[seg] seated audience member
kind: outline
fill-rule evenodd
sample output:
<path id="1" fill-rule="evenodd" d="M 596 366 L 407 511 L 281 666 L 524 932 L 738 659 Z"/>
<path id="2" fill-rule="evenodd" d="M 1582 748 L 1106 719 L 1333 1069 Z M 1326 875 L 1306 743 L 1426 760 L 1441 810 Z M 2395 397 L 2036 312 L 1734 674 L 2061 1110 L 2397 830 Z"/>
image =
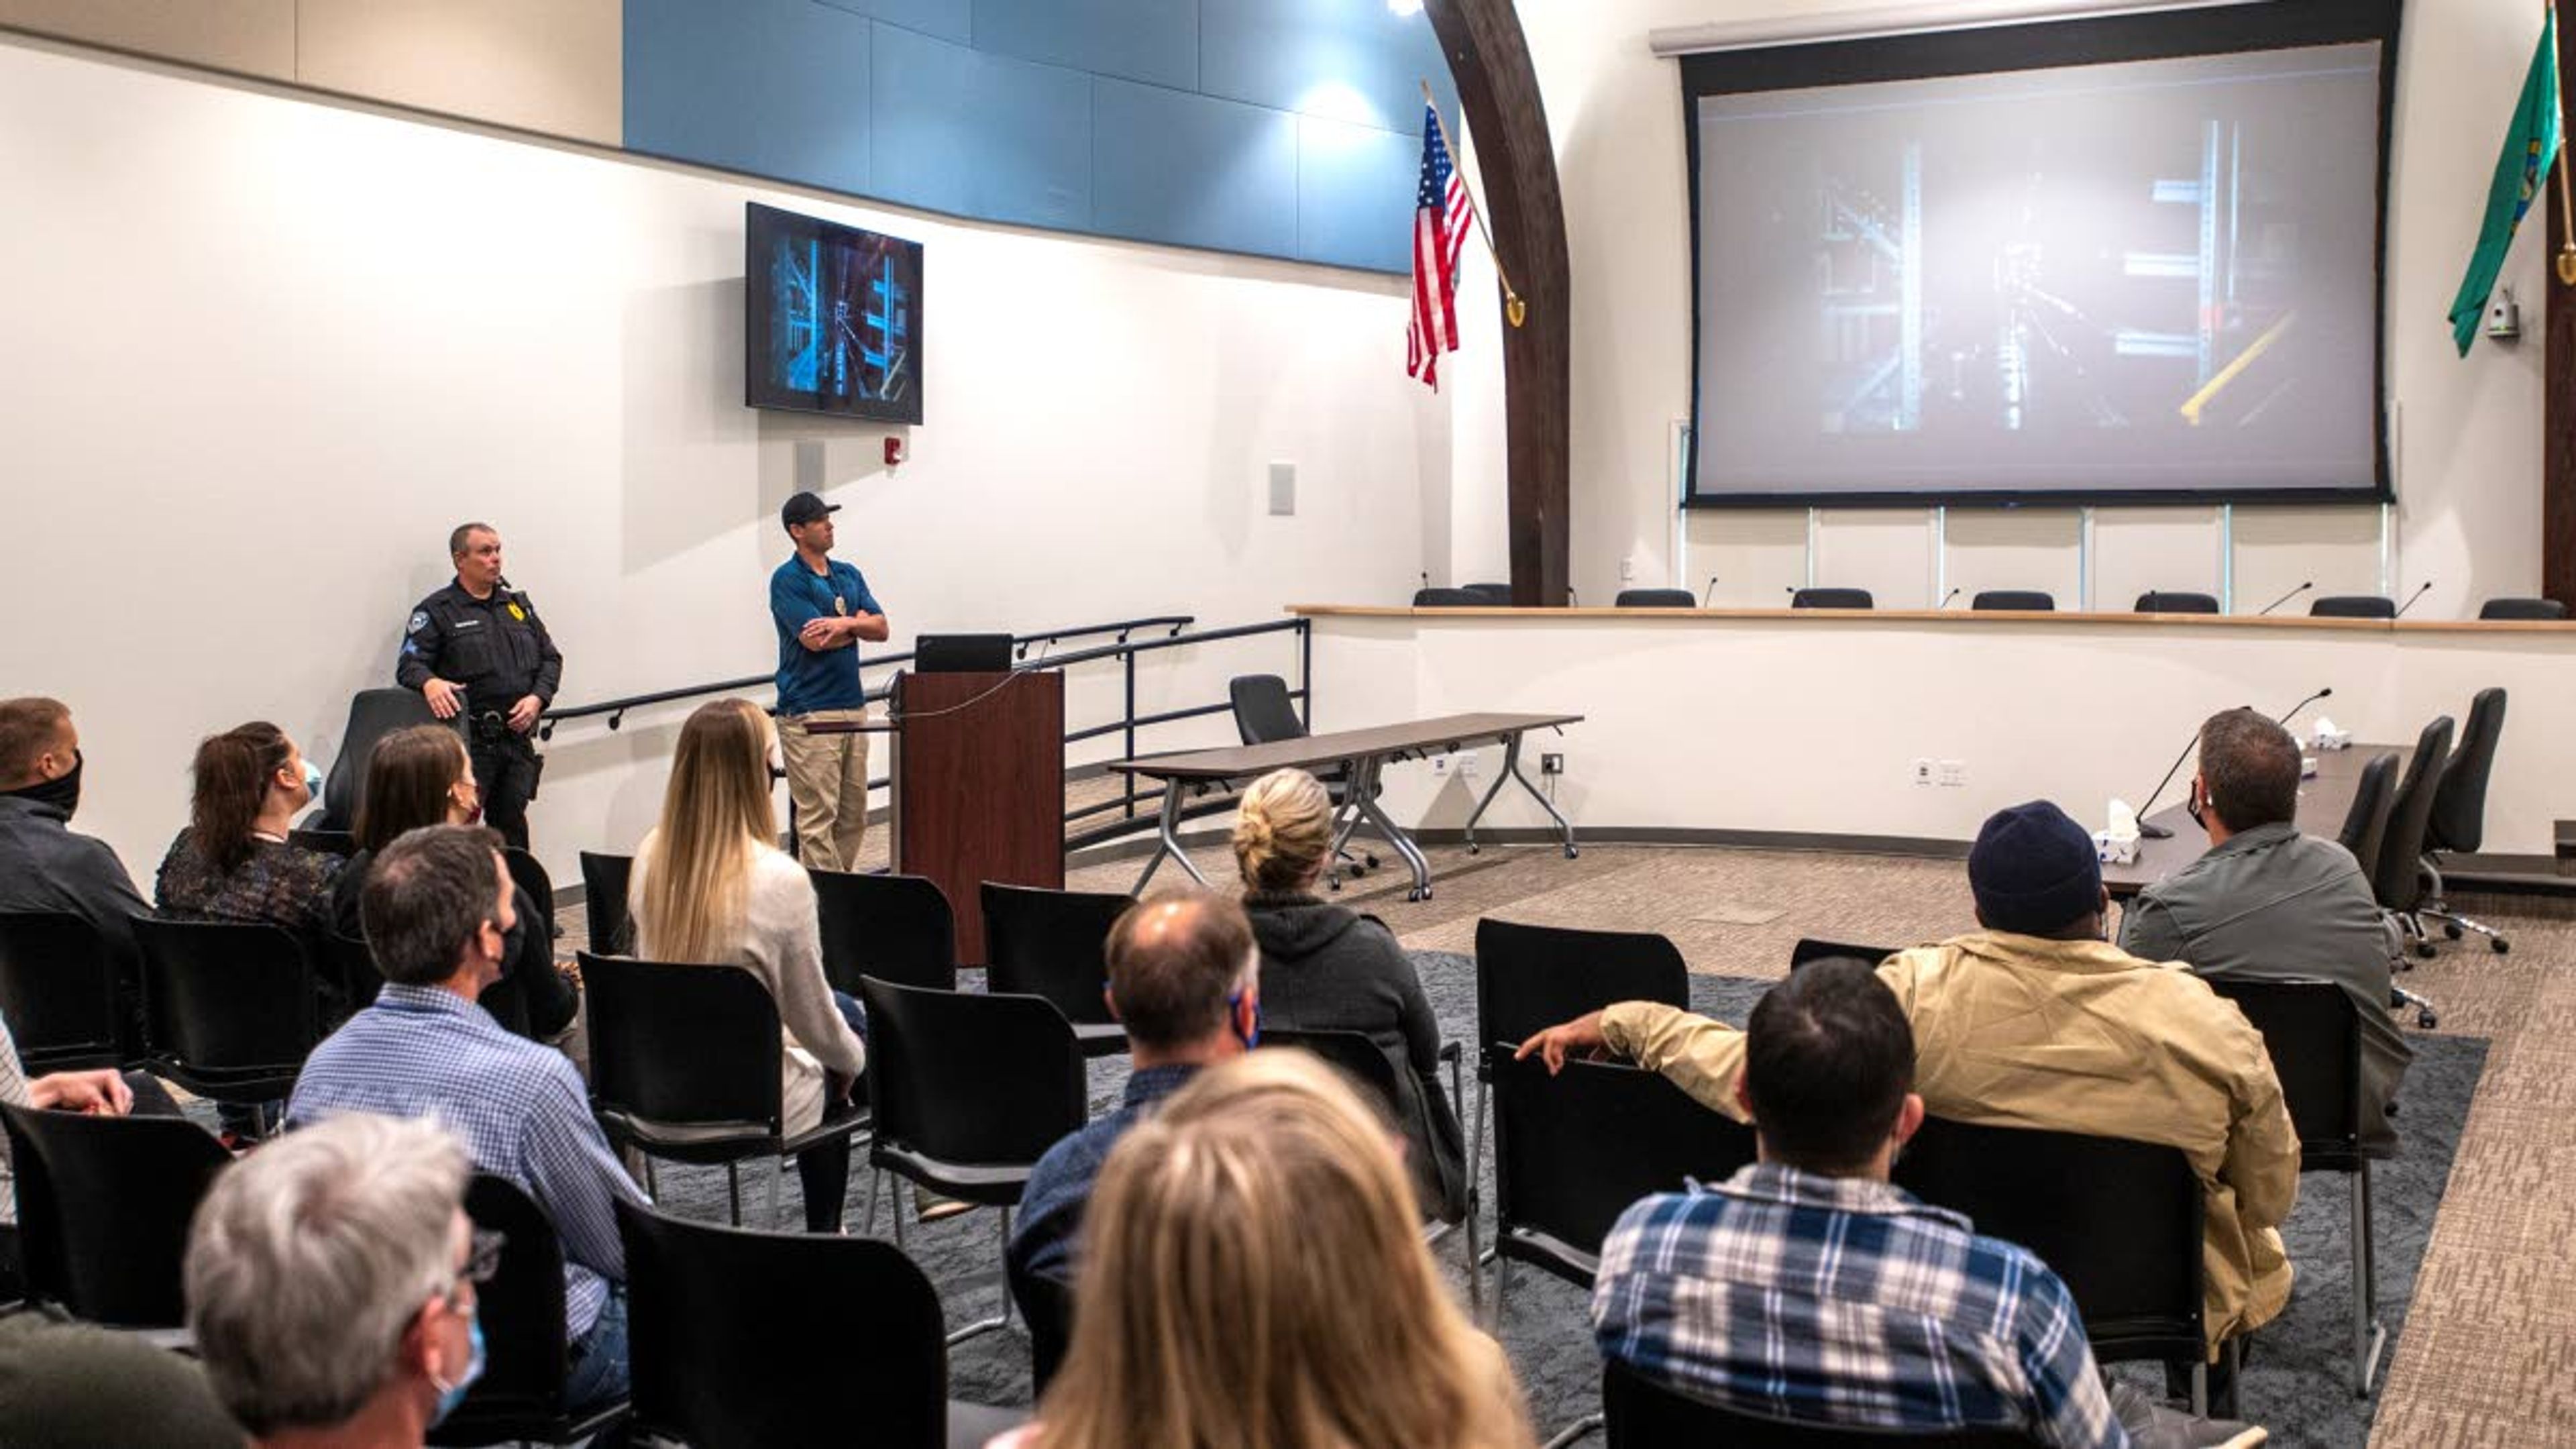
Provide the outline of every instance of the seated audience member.
<path id="1" fill-rule="evenodd" d="M 2217 714 L 2204 724 L 2187 807 L 2207 833 L 2211 848 L 2190 866 L 2146 888 L 2123 912 L 2119 944 L 2132 955 L 2151 961 L 2178 960 L 2212 980 L 2327 982 L 2341 987 L 2356 1005 L 2363 1032 L 2364 1144 L 2383 1156 L 2394 1151 L 2398 1135 L 2388 1116 L 2413 1052 L 2388 1012 L 2395 937 L 2376 900 L 2369 874 L 2340 844 L 2301 833 L 2294 824 L 2301 774 L 2299 745 L 2282 726 L 2252 710 L 2238 709 Z"/>
<path id="2" fill-rule="evenodd" d="M 409 830 L 433 824 L 471 825 L 481 818 L 479 793 L 464 742 L 453 727 L 424 724 L 382 736 L 371 752 L 355 821 L 356 850 L 339 874 L 333 897 L 334 930 L 348 937 L 362 937 L 361 905 L 366 871 L 376 853 Z M 503 1023 L 541 1040 L 553 1040 L 568 1030 L 579 1008 L 577 986 L 554 962 L 552 920 L 537 912 L 526 892 L 513 887 L 513 909 L 523 924 L 517 953 L 504 965 L 503 980 L 484 1004 Z"/>
<path id="3" fill-rule="evenodd" d="M 1116 921 L 1104 947 L 1111 1007 L 1129 1036 L 1132 1068 L 1119 1109 L 1091 1121 L 1054 1145 L 1036 1164 L 1023 1195 L 1005 1263 L 1014 1282 L 1033 1275 L 1061 1284 L 1073 1281 L 1076 1246 L 1093 1185 L 1113 1145 L 1204 1067 L 1242 1055 L 1257 1037 L 1261 1011 L 1256 947 L 1245 914 L 1236 904 L 1202 890 L 1170 892 L 1131 907 Z"/>
<path id="4" fill-rule="evenodd" d="M 817 898 L 805 869 L 778 848 L 770 766 L 775 741 L 768 717 L 748 700 L 714 700 L 691 714 L 680 734 L 658 824 L 637 849 L 628 889 L 639 957 L 647 960 L 741 966 L 752 972 L 772 994 L 781 1017 L 784 1130 L 790 1136 L 810 1129 L 845 1102 L 866 1061 L 855 1002 L 834 993 L 823 974 Z M 850 1162 L 849 1138 L 834 1135 L 800 1153 L 798 1161 L 808 1231 L 840 1230 Z"/>
<path id="5" fill-rule="evenodd" d="M 1373 1110 L 1328 1067 L 1300 1053 L 1259 1053 L 1206 1072 L 1118 1142 L 1099 1180 L 1078 1281 L 1079 1309 L 1064 1364 L 1038 1406 L 1037 1422 L 994 1441 L 994 1449 L 1126 1449 L 1130 1446 L 1267 1445 L 1280 1449 L 1404 1446 L 1408 1449 L 1527 1449 L 1534 1439 L 1503 1351 L 1460 1313 L 1419 1236 L 1419 1215 L 1397 1144 Z"/>
<path id="6" fill-rule="evenodd" d="M 1593 1321 L 1602 1355 L 1673 1391 L 1763 1417 L 1925 1434 L 1981 1427 L 2015 1430 L 2062 1449 L 2125 1445 L 2124 1419 L 2149 1444 L 2260 1442 L 2236 1425 L 2194 1424 L 2125 1389 L 2107 1396 L 2071 1295 L 2053 1271 L 2021 1247 L 1976 1234 L 1963 1216 L 1924 1204 L 1888 1181 L 1893 1161 L 1923 1120 L 1923 1099 L 1913 1093 L 1915 1038 L 1897 999 L 1865 963 L 1832 958 L 1803 967 L 1757 1002 L 1745 1032 L 1737 1101 L 1756 1123 L 1759 1160 L 1722 1184 L 1651 1196 L 1629 1207 L 1605 1241 L 1593 1296 Z"/>
<path id="7" fill-rule="evenodd" d="M 410 1449 L 460 1401 L 485 1366 L 476 1288 L 498 1267 L 499 1240 L 476 1232 L 461 1205 L 472 1169 L 462 1145 L 439 1123 L 351 1113 L 271 1142 L 221 1173 L 196 1213 L 184 1273 L 187 1321 L 214 1392 L 263 1449 Z"/>
<path id="8" fill-rule="evenodd" d="M 566 1328 L 574 1359 L 567 1381 L 568 1401 L 579 1409 L 624 1396 L 628 1380 L 624 1258 L 612 1202 L 645 1200 L 600 1133 L 580 1077 L 562 1054 L 507 1032 L 475 1004 L 516 950 L 520 933 L 498 835 L 488 829 L 439 825 L 408 832 L 377 853 L 368 874 L 362 908 L 366 935 L 386 983 L 376 1001 L 316 1047 L 306 1062 L 288 1107 L 288 1126 L 301 1128 L 347 1113 L 437 1118 L 462 1136 L 476 1168 L 514 1181 L 553 1217 L 564 1251 Z"/>
<path id="9" fill-rule="evenodd" d="M 81 917 L 100 933 L 116 972 L 124 1027 L 131 1045 L 140 1045 L 140 956 L 130 921 L 151 911 L 117 856 L 105 842 L 67 829 L 79 803 L 84 763 L 77 732 L 67 707 L 50 698 L 0 700 L 0 913 L 59 912 Z"/>
<path id="10" fill-rule="evenodd" d="M 1911 1021 L 1918 1056 L 1918 1089 L 1932 1114 L 1965 1122 L 2040 1127 L 2175 1146 L 2186 1153 L 2201 1181 L 2205 1208 L 2205 1323 L 2211 1348 L 2271 1321 L 2287 1303 L 2293 1274 L 2277 1231 L 2296 1197 L 2301 1152 L 2261 1037 L 2236 1009 L 2187 972 L 2131 957 L 2102 938 L 2107 898 L 2090 834 L 2051 803 L 2034 801 L 1987 819 L 1967 861 L 1980 931 L 1897 953 L 1877 968 Z M 1746 1038 L 1733 1028 L 1666 1005 L 1629 1001 L 1538 1033 L 1518 1053 L 1541 1053 L 1553 1070 L 1570 1053 L 1608 1050 L 1666 1076 L 1704 1105 L 1746 1120 L 1737 1089 Z"/>
<path id="11" fill-rule="evenodd" d="M 1264 1025 L 1286 1030 L 1353 1031 L 1366 1035 L 1389 1058 L 1401 1094 L 1394 1106 L 1408 1145 L 1407 1162 L 1423 1205 L 1442 1220 L 1456 1222 L 1466 1209 L 1462 1130 L 1439 1079 L 1440 1028 L 1409 958 L 1382 922 L 1318 898 L 1313 892 L 1331 858 L 1332 808 L 1327 788 L 1303 770 L 1276 771 L 1257 780 L 1242 797 L 1231 841 L 1245 890 L 1243 903 L 1261 952 L 1261 997 Z"/>
<path id="12" fill-rule="evenodd" d="M 198 1362 L 139 1337 L 75 1321 L 46 1308 L 0 1309 L 0 1445 L 40 1449 L 243 1449 L 244 1433 L 216 1399 Z"/>
<path id="13" fill-rule="evenodd" d="M 311 804 L 321 788 L 321 775 L 277 726 L 263 721 L 249 723 L 201 741 L 192 766 L 193 790 L 190 824 L 175 837 L 158 869 L 155 900 L 161 913 L 171 918 L 271 923 L 299 932 L 318 950 L 330 926 L 332 889 L 342 858 L 288 844 L 295 816 Z"/>

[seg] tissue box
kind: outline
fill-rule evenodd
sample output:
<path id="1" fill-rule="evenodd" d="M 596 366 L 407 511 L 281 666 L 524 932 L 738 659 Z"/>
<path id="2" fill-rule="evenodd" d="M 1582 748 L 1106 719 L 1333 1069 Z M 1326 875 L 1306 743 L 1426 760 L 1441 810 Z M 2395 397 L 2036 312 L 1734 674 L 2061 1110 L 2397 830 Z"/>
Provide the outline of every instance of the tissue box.
<path id="1" fill-rule="evenodd" d="M 2094 833 L 2098 861 L 2103 864 L 2133 864 L 2138 857 L 2140 836 L 2134 832 L 2114 833 L 2106 830 Z"/>

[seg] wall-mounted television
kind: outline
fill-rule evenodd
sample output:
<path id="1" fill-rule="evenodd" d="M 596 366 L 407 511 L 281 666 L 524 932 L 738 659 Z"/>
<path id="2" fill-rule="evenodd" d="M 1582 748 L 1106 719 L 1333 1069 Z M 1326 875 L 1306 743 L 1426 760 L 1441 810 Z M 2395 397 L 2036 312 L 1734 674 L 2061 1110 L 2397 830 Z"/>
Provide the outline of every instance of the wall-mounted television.
<path id="1" fill-rule="evenodd" d="M 747 202 L 745 229 L 746 329 L 745 398 L 750 407 L 820 413 L 897 423 L 922 421 L 922 306 L 923 248 L 920 243 Z"/>

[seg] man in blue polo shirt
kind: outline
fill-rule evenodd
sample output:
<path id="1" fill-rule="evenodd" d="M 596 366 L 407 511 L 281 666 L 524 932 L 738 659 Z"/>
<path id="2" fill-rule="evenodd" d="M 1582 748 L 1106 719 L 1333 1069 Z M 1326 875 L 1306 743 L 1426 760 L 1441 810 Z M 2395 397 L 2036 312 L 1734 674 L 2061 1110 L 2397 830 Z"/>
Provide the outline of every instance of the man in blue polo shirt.
<path id="1" fill-rule="evenodd" d="M 868 795 L 868 735 L 858 732 L 817 732 L 815 726 L 864 723 L 866 712 L 856 644 L 887 640 L 889 625 L 857 567 L 828 557 L 836 539 L 831 515 L 840 505 L 826 505 L 812 492 L 798 492 L 783 506 L 781 519 L 796 552 L 773 573 L 769 600 L 778 638 L 777 705 L 780 745 L 794 811 L 799 860 L 810 868 L 855 870 L 865 830 Z"/>

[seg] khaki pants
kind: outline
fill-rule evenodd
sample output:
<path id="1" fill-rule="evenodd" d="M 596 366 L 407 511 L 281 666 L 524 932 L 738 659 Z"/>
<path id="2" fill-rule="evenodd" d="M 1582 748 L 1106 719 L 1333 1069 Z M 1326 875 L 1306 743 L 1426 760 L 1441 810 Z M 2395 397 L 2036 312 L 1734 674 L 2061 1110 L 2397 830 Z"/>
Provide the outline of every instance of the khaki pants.
<path id="1" fill-rule="evenodd" d="M 794 812 L 798 859 L 811 869 L 856 870 L 867 824 L 869 735 L 865 733 L 810 734 L 805 726 L 816 723 L 865 721 L 866 710 L 819 711 L 778 720 L 780 744 Z"/>

